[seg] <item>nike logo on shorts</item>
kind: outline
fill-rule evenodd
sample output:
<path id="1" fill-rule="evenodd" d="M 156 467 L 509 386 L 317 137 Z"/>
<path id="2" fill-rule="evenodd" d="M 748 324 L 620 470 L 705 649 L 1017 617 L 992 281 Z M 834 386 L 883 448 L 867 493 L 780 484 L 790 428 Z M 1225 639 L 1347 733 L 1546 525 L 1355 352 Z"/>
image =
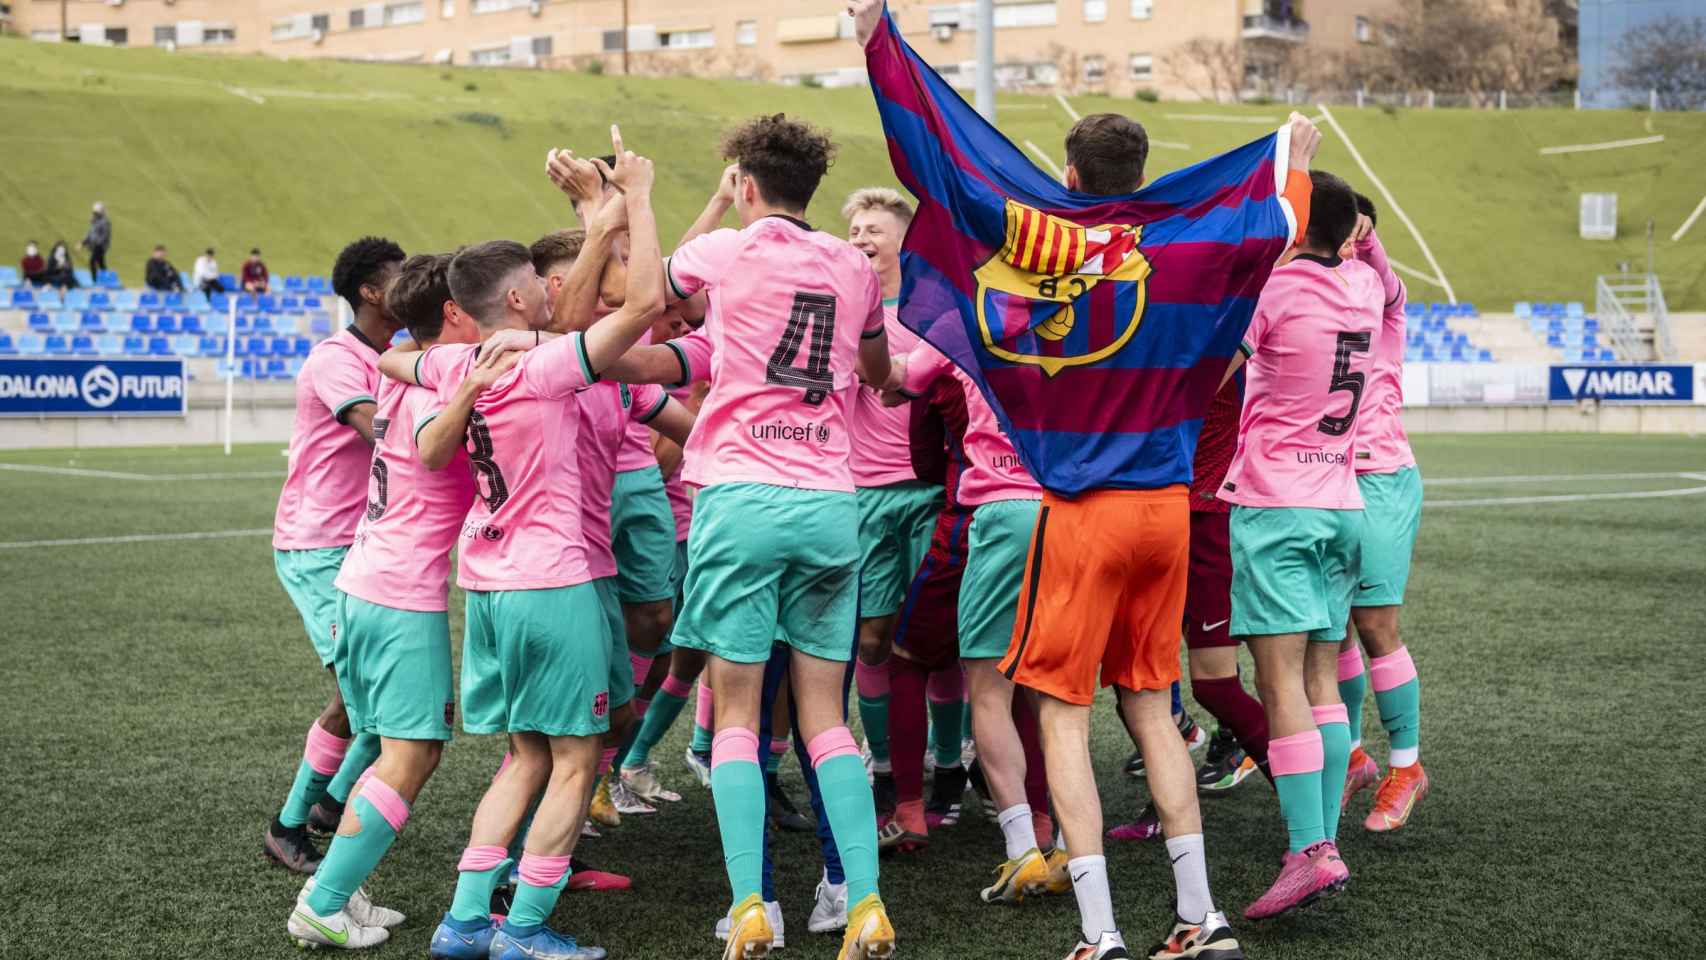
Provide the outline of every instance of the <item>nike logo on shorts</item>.
<path id="1" fill-rule="evenodd" d="M 1359 590 L 1366 591 L 1377 589 L 1378 585 L 1362 584 L 1359 583 Z"/>
<path id="2" fill-rule="evenodd" d="M 1203 633 L 1212 632 L 1219 628 L 1228 624 L 1230 619 L 1224 619 L 1214 623 L 1203 623 L 1202 628 Z"/>

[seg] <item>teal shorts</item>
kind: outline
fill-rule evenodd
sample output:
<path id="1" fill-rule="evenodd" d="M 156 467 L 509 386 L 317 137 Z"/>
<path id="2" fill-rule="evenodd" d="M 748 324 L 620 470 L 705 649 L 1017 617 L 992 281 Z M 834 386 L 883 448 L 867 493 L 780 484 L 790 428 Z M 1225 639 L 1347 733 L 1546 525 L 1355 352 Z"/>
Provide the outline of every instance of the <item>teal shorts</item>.
<path id="1" fill-rule="evenodd" d="M 758 483 L 727 483 L 704 488 L 696 499 L 694 520 L 688 543 L 689 558 L 684 605 L 675 623 L 674 646 L 703 650 L 736 664 L 766 662 L 778 637 L 796 650 L 824 659 L 845 663 L 851 655 L 857 612 L 859 544 L 857 538 L 858 509 L 852 494 L 805 490 Z"/>
<path id="2" fill-rule="evenodd" d="M 1423 484 L 1418 468 L 1411 466 L 1392 473 L 1358 475 L 1358 483 L 1365 506 L 1357 590 L 1351 603 L 1355 607 L 1395 606 L 1403 603 L 1411 566 L 1412 555 L 1420 524 L 1423 500 Z"/>
<path id="3" fill-rule="evenodd" d="M 1310 641 L 1337 642 L 1344 640 L 1356 575 L 1363 514 L 1361 510 L 1333 510 L 1306 508 L 1253 508 L 1233 505 L 1230 521 L 1230 550 L 1233 568 L 1230 633 L 1238 637 L 1306 633 Z"/>
<path id="4" fill-rule="evenodd" d="M 672 615 L 679 616 L 684 600 L 683 591 L 687 566 L 687 539 L 677 541 L 675 549 L 675 561 L 672 573 L 673 598 L 672 605 Z M 673 638 L 673 618 L 672 621 L 671 634 L 660 643 L 655 657 L 665 657 L 674 649 Z"/>
<path id="5" fill-rule="evenodd" d="M 454 696 L 448 613 L 411 611 L 376 604 L 340 592 L 337 607 L 336 654 L 333 666 L 353 731 L 396 739 L 445 741 L 451 738 Z"/>
<path id="6" fill-rule="evenodd" d="M 899 612 L 908 585 L 928 552 L 935 524 L 944 502 L 943 487 L 918 481 L 908 481 L 879 487 L 862 487 L 857 489 L 859 565 L 859 617 L 866 618 L 887 616 Z"/>
<path id="7" fill-rule="evenodd" d="M 626 624 L 615 576 L 592 580 L 612 639 L 608 653 L 609 673 L 608 679 L 609 706 L 613 710 L 631 701 L 635 690 L 626 635 Z"/>
<path id="8" fill-rule="evenodd" d="M 461 685 L 464 731 L 473 734 L 535 732 L 550 736 L 597 736 L 609 730 L 609 623 L 593 584 L 585 583 L 560 588 L 506 591 L 468 591 Z"/>
<path id="9" fill-rule="evenodd" d="M 675 522 L 658 467 L 654 466 L 616 473 L 611 513 L 613 548 L 618 569 L 617 586 L 621 602 L 632 604 L 669 600 L 673 595 L 672 580 L 675 556 Z"/>
<path id="10" fill-rule="evenodd" d="M 332 666 L 335 654 L 334 627 L 340 593 L 334 585 L 349 547 L 332 547 L 300 550 L 275 550 L 275 570 L 280 581 L 299 614 L 322 666 Z"/>
<path id="11" fill-rule="evenodd" d="M 959 594 L 958 621 L 960 657 L 967 659 L 1003 658 L 1010 648 L 1028 552 L 1040 508 L 1040 500 L 1021 499 L 993 501 L 976 506 L 969 529 L 967 560 Z"/>

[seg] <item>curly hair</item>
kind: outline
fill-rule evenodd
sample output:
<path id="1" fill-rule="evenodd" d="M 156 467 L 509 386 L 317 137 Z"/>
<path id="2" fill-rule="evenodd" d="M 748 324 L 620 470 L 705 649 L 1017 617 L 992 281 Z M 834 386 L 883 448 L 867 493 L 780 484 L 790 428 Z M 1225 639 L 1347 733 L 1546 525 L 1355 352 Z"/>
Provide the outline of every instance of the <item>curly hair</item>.
<path id="1" fill-rule="evenodd" d="M 402 248 L 391 240 L 369 235 L 345 246 L 336 259 L 332 274 L 332 286 L 335 293 L 349 303 L 353 310 L 359 310 L 362 304 L 361 287 L 378 283 L 387 264 L 404 262 L 406 255 Z"/>
<path id="2" fill-rule="evenodd" d="M 435 340 L 443 333 L 444 303 L 452 299 L 448 282 L 449 267 L 453 258 L 451 254 L 416 254 L 404 262 L 398 274 L 386 288 L 385 305 L 389 313 L 406 327 L 417 343 Z"/>
<path id="3" fill-rule="evenodd" d="M 764 202 L 790 210 L 804 212 L 834 160 L 836 149 L 826 133 L 806 123 L 789 120 L 784 113 L 753 118 L 726 134 L 721 144 L 722 157 L 737 161 L 742 173 L 752 178 Z"/>
<path id="4" fill-rule="evenodd" d="M 561 265 L 571 264 L 577 259 L 585 244 L 585 231 L 577 229 L 555 231 L 540 238 L 531 245 L 530 252 L 536 272 L 541 276 L 546 276 L 555 268 Z"/>

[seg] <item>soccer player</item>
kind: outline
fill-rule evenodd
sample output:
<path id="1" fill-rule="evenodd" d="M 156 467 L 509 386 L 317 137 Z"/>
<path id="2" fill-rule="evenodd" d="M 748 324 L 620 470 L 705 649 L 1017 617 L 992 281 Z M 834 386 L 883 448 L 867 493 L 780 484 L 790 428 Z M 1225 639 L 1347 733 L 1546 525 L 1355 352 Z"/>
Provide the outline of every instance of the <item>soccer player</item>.
<path id="1" fill-rule="evenodd" d="M 1356 583 L 1363 505 L 1355 477 L 1357 421 L 1385 297 L 1374 269 L 1339 255 L 1357 225 L 1356 202 L 1350 187 L 1332 174 L 1315 171 L 1308 232 L 1295 257 L 1274 270 L 1262 292 L 1235 365 L 1247 356 L 1247 388 L 1237 451 L 1219 495 L 1233 505 L 1229 526 L 1233 567 L 1231 633 L 1249 641 L 1270 732 L 1268 756 L 1290 842 L 1278 877 L 1269 890 L 1243 911 L 1249 920 L 1276 916 L 1342 889 L 1350 876 L 1336 845 L 1342 788 L 1350 749 L 1347 713 L 1338 693 L 1336 663 Z"/>
<path id="2" fill-rule="evenodd" d="M 378 378 L 377 360 L 401 325 L 384 307 L 384 290 L 405 259 L 404 251 L 390 240 L 367 236 L 343 248 L 333 268 L 333 288 L 355 313 L 352 325 L 313 346 L 296 380 L 296 407 L 285 482 L 278 501 L 273 542 L 275 567 L 281 583 L 298 611 L 323 668 L 333 668 L 337 593 L 334 583 L 366 507 Z M 311 811 L 328 831 L 338 824 L 344 801 L 357 779 L 379 754 L 380 737 L 368 733 L 353 736 L 342 697 L 335 686 L 330 701 L 308 732 L 304 755 L 283 806 L 265 832 L 264 851 L 269 858 L 294 871 L 312 874 L 322 859 L 306 833 Z"/>
<path id="3" fill-rule="evenodd" d="M 912 469 L 908 440 L 909 411 L 885 406 L 879 391 L 861 385 L 852 417 L 853 441 L 852 463 L 859 511 L 860 569 L 859 650 L 855 673 L 859 711 L 869 749 L 879 807 L 888 810 L 894 798 L 888 731 L 892 640 L 905 589 L 930 547 L 933 527 L 944 502 L 942 486 L 919 479 Z M 872 263 L 881 279 L 887 335 L 892 353 L 904 356 L 919 339 L 899 324 L 897 316 L 901 282 L 899 250 L 913 213 L 911 206 L 893 189 L 869 188 L 854 192 L 841 210 L 849 222 L 849 242 Z M 931 712 L 933 719 L 952 724 L 944 733 L 957 736 L 959 725 L 945 707 Z"/>
<path id="4" fill-rule="evenodd" d="M 868 382 L 885 383 L 890 369 L 880 280 L 867 259 L 846 242 L 813 230 L 803 217 L 834 153 L 826 136 L 806 125 L 776 114 L 755 119 L 731 131 L 722 148 L 737 164 L 735 206 L 744 228 L 711 231 L 676 249 L 664 270 L 672 299 L 708 292 L 709 311 L 703 332 L 713 344 L 709 393 L 687 451 L 686 481 L 702 488 L 695 499 L 684 604 L 672 640 L 678 647 L 707 650 L 716 711 L 711 780 L 733 900 L 725 958 L 763 956 L 774 936 L 761 895 L 765 789 L 757 748 L 764 666 L 778 635 L 792 648 L 792 695 L 846 875 L 849 909 L 842 958 L 888 957 L 896 938 L 877 890 L 876 821 L 871 787 L 844 718 L 843 677 L 855 628 L 860 550 L 849 433 L 859 371 Z M 679 356 L 681 373 L 691 373 L 674 342 L 644 350 L 651 358 Z M 659 374 L 617 366 L 611 373 L 623 380 L 656 381 Z"/>
<path id="5" fill-rule="evenodd" d="M 1376 212 L 1371 202 L 1359 195 L 1358 204 L 1368 230 L 1359 232 L 1354 255 L 1380 275 L 1385 299 L 1382 329 L 1372 352 L 1372 367 L 1363 391 L 1357 433 L 1357 484 L 1365 505 L 1359 580 L 1351 611 L 1357 638 L 1371 659 L 1367 675 L 1356 641 L 1346 639 L 1338 661 L 1339 689 L 1349 715 L 1352 746 L 1343 801 L 1378 778 L 1378 767 L 1361 747 L 1362 704 L 1370 676 L 1391 748 L 1388 773 L 1379 782 L 1373 807 L 1363 824 L 1366 830 L 1381 832 L 1402 828 L 1430 785 L 1419 761 L 1419 681 L 1414 663 L 1399 634 L 1398 622 L 1422 511 L 1422 481 L 1401 420 L 1406 290 L 1393 271 L 1375 232 Z"/>
<path id="6" fill-rule="evenodd" d="M 352 731 L 382 738 L 379 761 L 360 777 L 318 872 L 306 882 L 286 926 L 300 946 L 365 947 L 383 943 L 402 914 L 373 906 L 361 886 L 402 830 L 419 793 L 436 768 L 451 730 L 454 701 L 447 601 L 450 555 L 475 492 L 466 456 L 458 447 L 449 461 L 424 466 L 416 451 L 417 436 L 444 408 L 435 391 L 381 377 L 372 424 L 374 440 L 367 506 L 336 580 L 337 596 L 334 667 Z M 385 307 L 424 349 L 438 343 L 475 342 L 479 337 L 473 322 L 452 301 L 448 285 L 449 254 L 410 257 L 385 292 Z M 504 369 L 490 366 L 463 383 L 461 419 L 472 399 Z"/>
<path id="7" fill-rule="evenodd" d="M 453 904 L 433 937 L 432 956 L 461 960 L 489 954 L 492 960 L 601 960 L 604 950 L 582 946 L 544 925 L 568 879 L 569 862 L 593 786 L 601 738 L 608 729 L 611 636 L 591 575 L 581 525 L 578 394 L 642 335 L 661 307 L 661 275 L 650 193 L 653 176 L 650 162 L 623 150 L 613 129 L 619 161 L 610 178 L 622 190 L 624 207 L 638 267 L 630 272 L 624 306 L 601 322 L 532 350 L 478 399 L 469 418 L 468 445 L 478 484 L 477 497 L 463 528 L 459 582 L 469 594 L 462 681 L 464 728 L 475 733 L 508 732 L 512 759 L 494 779 L 476 811 Z M 487 339 L 504 329 L 540 331 L 548 322 L 550 298 L 525 246 L 496 241 L 464 249 L 452 263 L 450 281 L 457 301 L 475 318 Z M 543 789 L 519 865 L 520 883 L 502 929 L 493 934 L 489 911 L 492 891 L 511 865 L 505 854 L 531 800 Z M 489 363 L 498 355 L 441 349 L 399 359 L 405 369 L 417 367 L 422 384 L 455 383 L 477 362 Z"/>

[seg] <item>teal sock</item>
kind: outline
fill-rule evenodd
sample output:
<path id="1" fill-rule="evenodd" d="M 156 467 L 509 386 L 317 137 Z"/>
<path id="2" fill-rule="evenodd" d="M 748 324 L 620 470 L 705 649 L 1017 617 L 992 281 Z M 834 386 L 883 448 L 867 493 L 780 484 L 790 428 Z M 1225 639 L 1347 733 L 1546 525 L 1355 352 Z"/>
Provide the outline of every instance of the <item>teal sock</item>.
<path id="1" fill-rule="evenodd" d="M 844 754 L 827 759 L 816 766 L 816 773 L 826 812 L 845 873 L 850 907 L 858 904 L 866 896 L 877 892 L 878 866 L 875 807 L 872 793 L 863 763 L 856 754 Z"/>
<path id="2" fill-rule="evenodd" d="M 1288 831 L 1290 852 L 1299 853 L 1325 838 L 1323 823 L 1322 771 L 1318 769 L 1299 773 L 1278 775 L 1274 778 L 1280 809 Z"/>
<path id="3" fill-rule="evenodd" d="M 971 735 L 974 729 L 972 715 L 972 708 L 968 698 L 964 703 L 962 708 L 961 721 L 962 741 Z"/>
<path id="4" fill-rule="evenodd" d="M 788 750 L 779 750 L 774 747 L 779 744 L 786 748 L 789 741 L 783 740 L 781 741 L 773 741 L 772 748 L 765 759 L 764 766 L 767 777 L 777 774 L 781 759 Z"/>
<path id="5" fill-rule="evenodd" d="M 338 835 L 334 837 L 316 874 L 316 885 L 306 902 L 318 916 L 329 916 L 341 909 L 372 872 L 398 836 L 388 821 L 368 800 L 364 792 L 353 801 L 362 829 L 353 835 Z"/>
<path id="6" fill-rule="evenodd" d="M 1392 751 L 1411 751 L 1419 749 L 1419 723 L 1420 691 L 1419 678 L 1413 678 L 1387 691 L 1376 691 L 1375 698 L 1383 726 L 1388 734 Z M 1397 766 L 1408 766 L 1405 762 Z"/>
<path id="7" fill-rule="evenodd" d="M 724 760 L 711 768 L 711 785 L 732 896 L 731 904 L 738 904 L 748 896 L 762 893 L 763 840 L 766 799 L 762 767 L 749 760 Z"/>
<path id="8" fill-rule="evenodd" d="M 936 767 L 940 769 L 958 766 L 960 762 L 962 734 L 963 701 L 954 700 L 945 702 L 929 702 L 929 712 L 931 727 L 931 738 L 934 750 Z"/>
<path id="9" fill-rule="evenodd" d="M 873 762 L 886 763 L 890 760 L 888 729 L 889 711 L 889 694 L 885 693 L 876 696 L 858 695 L 858 705 L 860 718 Z"/>
<path id="10" fill-rule="evenodd" d="M 489 921 L 491 895 L 503 878 L 507 877 L 515 862 L 510 859 L 504 859 L 491 868 L 480 870 L 462 870 L 459 875 L 450 912 L 452 918 L 459 921 Z"/>
<path id="11" fill-rule="evenodd" d="M 336 774 L 326 788 L 326 795 L 339 804 L 345 804 L 356 781 L 379 757 L 381 749 L 381 739 L 378 735 L 362 733 L 354 737 Z"/>
<path id="12" fill-rule="evenodd" d="M 1323 755 L 1323 769 L 1321 776 L 1322 822 L 1325 838 L 1336 841 L 1341 811 L 1342 798 L 1351 749 L 1351 738 L 1349 725 L 1335 721 L 1318 725 L 1322 739 Z"/>
<path id="13" fill-rule="evenodd" d="M 1349 718 L 1352 747 L 1360 745 L 1361 741 L 1362 710 L 1368 684 L 1366 671 L 1360 669 L 1360 659 L 1359 668 L 1355 675 L 1347 679 L 1341 679 L 1338 683 L 1338 688 Z"/>
<path id="14" fill-rule="evenodd" d="M 551 914 L 570 876 L 570 871 L 566 871 L 554 884 L 547 886 L 537 886 L 524 880 L 519 883 L 505 924 L 515 927 L 528 928 L 543 925 Z"/>
<path id="15" fill-rule="evenodd" d="M 651 702 L 650 706 L 637 727 L 637 732 L 623 762 L 623 766 L 636 768 L 645 766 L 649 760 L 651 751 L 671 727 L 685 706 L 688 699 L 660 689 Z M 706 749 L 710 746 L 707 732 Z M 699 731 L 695 729 L 695 742 Z"/>
<path id="16" fill-rule="evenodd" d="M 311 808 L 325 798 L 328 785 L 333 776 L 316 772 L 306 760 L 302 760 L 284 804 L 278 816 L 279 822 L 288 827 L 302 827 L 306 822 Z"/>

